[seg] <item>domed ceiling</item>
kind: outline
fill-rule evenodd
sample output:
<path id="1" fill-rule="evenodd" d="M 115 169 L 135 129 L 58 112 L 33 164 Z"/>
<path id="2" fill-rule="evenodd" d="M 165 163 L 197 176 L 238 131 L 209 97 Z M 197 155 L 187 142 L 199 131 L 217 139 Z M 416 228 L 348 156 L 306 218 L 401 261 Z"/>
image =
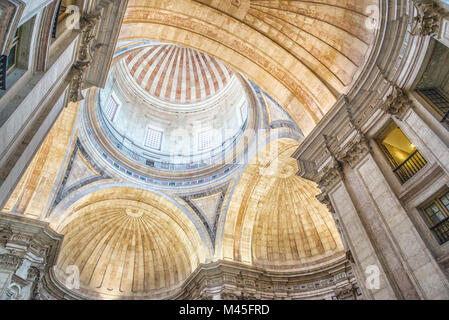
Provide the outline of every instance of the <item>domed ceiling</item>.
<path id="1" fill-rule="evenodd" d="M 320 192 L 314 183 L 296 176 L 297 166 L 295 160 L 291 156 L 299 144 L 293 140 L 287 139 L 281 139 L 273 142 L 261 150 L 244 171 L 234 192 L 227 216 L 224 230 L 223 245 L 223 258 L 254 265 L 271 270 L 296 270 L 318 265 L 342 256 L 345 252 L 339 235 L 332 217 L 326 207 L 315 198 Z"/>
<path id="2" fill-rule="evenodd" d="M 128 188 L 113 188 L 95 192 L 81 199 L 69 209 L 70 214 L 56 229 L 65 236 L 57 266 L 57 275 L 64 284 L 64 272 L 70 265 L 79 266 L 80 284 L 80 293 L 93 298 L 112 299 L 126 299 L 152 297 L 165 297 L 171 293 L 194 271 L 198 264 L 204 262 L 206 253 L 195 227 L 179 208 L 162 197 L 147 191 Z"/>
<path id="3" fill-rule="evenodd" d="M 139 86 L 153 96 L 172 103 L 190 104 L 206 100 L 225 88 L 234 73 L 222 63 L 215 59 L 203 53 L 189 48 L 185 48 L 174 45 L 158 45 L 134 52 L 126 58 L 126 63 L 130 73 Z"/>
<path id="4" fill-rule="evenodd" d="M 243 73 L 285 107 L 301 128 L 303 132 L 307 135 L 336 102 L 340 95 L 348 93 L 352 87 L 356 78 L 362 71 L 376 39 L 381 5 L 378 0 L 330 0 L 308 1 L 243 0 L 238 1 L 184 0 L 163 1 L 141 0 L 130 0 L 119 40 L 122 41 L 136 38 L 175 43 L 191 47 L 218 58 L 233 68 Z"/>
<path id="5" fill-rule="evenodd" d="M 235 150 L 254 121 L 250 116 L 254 98 L 250 85 L 244 77 L 235 73 L 221 62 L 201 52 L 171 44 L 149 43 L 145 41 L 133 41 L 142 44 L 137 48 L 132 45 L 119 49 L 104 88 L 90 93 L 86 126 L 90 140 L 110 164 L 120 171 L 141 181 L 150 181 L 160 185 L 183 184 L 192 180 L 197 182 L 228 174 L 238 166 L 233 159 L 245 151 L 241 148 Z"/>
<path id="6" fill-rule="evenodd" d="M 58 264 L 61 271 L 74 264 L 80 268 L 81 294 L 95 298 L 125 299 L 170 297 L 201 263 L 223 259 L 271 270 L 302 270 L 322 266 L 346 254 L 330 212 L 315 198 L 319 191 L 313 183 L 296 176 L 297 164 L 291 157 L 299 141 L 276 138 L 265 148 L 266 141 L 281 132 L 284 136 L 300 140 L 302 135 L 296 125 L 307 135 L 342 94 L 348 93 L 363 67 L 376 36 L 376 31 L 369 22 L 378 0 L 342 1 L 330 0 L 308 1 L 288 1 L 130 0 L 119 43 L 141 43 L 118 48 L 104 89 L 90 91 L 81 111 L 79 143 L 85 145 L 86 163 L 96 162 L 108 173 L 89 185 L 87 179 L 78 179 L 73 192 L 56 204 L 48 219 L 65 237 Z M 249 157 L 257 153 L 257 157 L 248 164 L 210 166 L 207 161 L 225 155 L 237 145 L 239 154 Z M 256 138 L 245 134 L 259 128 L 267 129 L 261 143 L 250 152 Z M 201 213 L 214 230 L 210 235 L 202 224 Z M 65 177 L 77 180 L 79 170 L 67 171 Z"/>

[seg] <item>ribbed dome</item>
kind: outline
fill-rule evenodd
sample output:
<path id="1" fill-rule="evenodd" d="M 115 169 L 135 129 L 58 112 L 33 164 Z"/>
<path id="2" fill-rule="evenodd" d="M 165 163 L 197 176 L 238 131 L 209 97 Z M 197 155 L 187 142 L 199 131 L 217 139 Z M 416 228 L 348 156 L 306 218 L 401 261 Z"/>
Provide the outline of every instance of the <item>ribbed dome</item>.
<path id="1" fill-rule="evenodd" d="M 320 192 L 313 183 L 295 175 L 297 168 L 294 160 L 291 156 L 297 147 L 297 143 L 292 140 L 283 139 L 275 142 L 281 153 L 273 156 L 269 149 L 274 147 L 273 143 L 259 153 L 255 159 L 251 162 L 241 177 L 233 196 L 226 222 L 225 229 L 223 252 L 224 258 L 246 263 L 273 270 L 287 270 L 299 269 L 323 263 L 344 253 L 344 249 L 333 219 L 326 207 L 318 201 L 315 196 Z"/>
<path id="2" fill-rule="evenodd" d="M 215 59 L 205 54 L 195 50 L 174 45 L 157 45 L 134 52 L 127 57 L 126 62 L 130 73 L 140 87 L 155 97 L 173 103 L 191 103 L 203 101 L 213 96 L 226 86 L 233 75 L 233 72 L 223 64 Z"/>
<path id="3" fill-rule="evenodd" d="M 106 299 L 148 297 L 164 297 L 185 280 L 195 269 L 199 263 L 204 262 L 204 254 L 199 237 L 193 225 L 176 206 L 163 198 L 147 191 L 125 188 L 115 188 L 94 193 L 76 203 L 72 208 L 72 218 L 62 224 L 58 231 L 64 235 L 64 241 L 58 263 L 59 270 L 66 270 L 68 266 L 75 265 L 80 269 L 81 293 L 90 297 Z"/>
<path id="4" fill-rule="evenodd" d="M 120 39 L 151 39 L 155 41 L 172 42 L 191 47 L 216 57 L 236 70 L 238 70 L 264 90 L 283 106 L 297 122 L 307 135 L 336 102 L 339 96 L 349 92 L 358 76 L 362 72 L 377 34 L 380 10 L 381 6 L 378 0 L 322 0 L 310 1 L 244 0 L 236 1 L 186 0 L 166 1 L 130 0 L 121 33 Z"/>

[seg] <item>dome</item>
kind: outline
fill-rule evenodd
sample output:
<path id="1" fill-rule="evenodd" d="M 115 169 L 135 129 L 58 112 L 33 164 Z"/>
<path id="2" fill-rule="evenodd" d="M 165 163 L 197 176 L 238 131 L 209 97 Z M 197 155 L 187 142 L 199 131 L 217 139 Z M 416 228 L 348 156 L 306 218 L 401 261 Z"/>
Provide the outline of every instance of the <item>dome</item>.
<path id="1" fill-rule="evenodd" d="M 225 65 L 214 58 L 195 50 L 170 44 L 146 43 L 141 47 L 118 51 L 104 88 L 91 93 L 88 104 L 93 106 L 93 111 L 89 111 L 88 131 L 93 143 L 115 170 L 138 179 L 160 185 L 189 184 L 186 177 L 196 183 L 219 176 L 228 175 L 237 165 L 234 159 L 244 151 L 239 145 L 250 125 L 251 104 L 255 102 L 250 84 L 243 76 L 235 73 Z"/>
<path id="2" fill-rule="evenodd" d="M 194 226 L 181 210 L 164 198 L 148 191 L 120 187 L 98 191 L 83 198 L 73 205 L 70 210 L 72 214 L 59 225 L 58 229 L 65 237 L 57 265 L 57 275 L 64 284 L 64 271 L 72 264 L 80 267 L 80 293 L 91 298 L 116 299 L 127 299 L 151 297 L 166 297 L 186 279 L 205 258 L 205 250 Z"/>
<path id="3" fill-rule="evenodd" d="M 207 100 L 225 88 L 234 75 L 232 71 L 219 61 L 203 53 L 189 48 L 185 48 L 174 45 L 167 44 L 165 45 L 157 45 L 133 52 L 126 59 L 126 67 L 136 83 L 144 90 L 152 96 L 167 102 L 183 104 L 191 104 Z"/>
<path id="4" fill-rule="evenodd" d="M 296 176 L 297 167 L 295 161 L 291 156 L 299 144 L 291 139 L 281 139 L 271 143 L 259 152 L 245 170 L 237 186 L 233 196 L 226 221 L 223 248 L 223 258 L 253 265 L 270 270 L 298 270 L 325 263 L 344 254 L 344 248 L 332 217 L 327 208 L 315 198 L 320 192 L 314 183 Z"/>

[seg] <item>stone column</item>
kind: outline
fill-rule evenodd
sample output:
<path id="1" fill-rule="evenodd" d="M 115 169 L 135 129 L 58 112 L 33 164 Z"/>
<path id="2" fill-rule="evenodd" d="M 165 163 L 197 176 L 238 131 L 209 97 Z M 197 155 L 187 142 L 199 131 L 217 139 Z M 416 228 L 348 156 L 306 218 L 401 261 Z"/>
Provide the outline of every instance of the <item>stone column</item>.
<path id="1" fill-rule="evenodd" d="M 352 245 L 355 259 L 365 271 L 367 267 L 366 259 L 373 261 L 372 266 L 377 266 L 384 275 L 380 291 L 387 289 L 379 296 L 392 297 L 403 299 L 449 299 L 449 285 L 448 280 L 423 240 L 373 157 L 370 142 L 355 125 L 355 129 L 352 139 L 343 146 L 339 146 L 335 152 L 335 162 L 340 163 L 342 179 L 340 184 L 332 188 L 328 185 L 324 185 L 324 190 L 329 190 L 329 194 L 347 229 L 349 241 Z M 392 116 L 397 123 L 402 123 L 404 118 L 414 119 L 411 125 L 418 129 L 430 145 L 438 143 L 438 139 L 422 131 L 422 122 L 417 115 L 410 117 L 410 111 L 413 105 L 405 92 L 394 85 L 392 92 L 380 109 Z M 444 159 L 447 148 L 442 147 L 440 157 Z M 374 298 L 378 298 L 379 292 L 371 290 Z M 322 178 L 319 183 L 323 183 Z"/>
<path id="2" fill-rule="evenodd" d="M 318 198 L 324 202 L 327 196 L 332 204 L 329 210 L 336 212 L 336 223 L 340 226 L 345 244 L 352 254 L 359 283 L 365 297 L 376 299 L 449 299 L 449 285 L 448 280 L 423 240 L 373 157 L 371 146 L 371 142 L 350 117 L 351 134 L 331 149 L 327 142 L 327 160 L 317 169 L 308 161 L 300 160 L 300 174 L 305 178 L 316 181 L 323 193 Z M 411 103 L 404 91 L 394 85 L 392 93 L 382 105 L 381 109 L 399 121 L 410 114 Z M 381 285 L 377 288 L 373 277 L 378 271 Z"/>

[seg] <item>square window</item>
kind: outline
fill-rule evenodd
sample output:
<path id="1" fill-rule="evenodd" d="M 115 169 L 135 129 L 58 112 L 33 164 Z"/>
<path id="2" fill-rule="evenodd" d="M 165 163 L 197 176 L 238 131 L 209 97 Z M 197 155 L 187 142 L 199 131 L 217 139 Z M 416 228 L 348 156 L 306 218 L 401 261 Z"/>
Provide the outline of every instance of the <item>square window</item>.
<path id="1" fill-rule="evenodd" d="M 211 148 L 212 142 L 212 136 L 211 131 L 206 131 L 198 134 L 198 149 L 199 151 L 203 151 Z"/>
<path id="2" fill-rule="evenodd" d="M 161 149 L 163 133 L 164 132 L 156 130 L 149 128 L 148 127 L 145 142 L 145 146 L 152 149 L 160 151 Z"/>
<path id="3" fill-rule="evenodd" d="M 111 96 L 111 97 L 109 101 L 104 109 L 104 113 L 108 120 L 112 121 L 113 123 L 116 119 L 118 111 L 119 104 L 115 98 Z"/>

